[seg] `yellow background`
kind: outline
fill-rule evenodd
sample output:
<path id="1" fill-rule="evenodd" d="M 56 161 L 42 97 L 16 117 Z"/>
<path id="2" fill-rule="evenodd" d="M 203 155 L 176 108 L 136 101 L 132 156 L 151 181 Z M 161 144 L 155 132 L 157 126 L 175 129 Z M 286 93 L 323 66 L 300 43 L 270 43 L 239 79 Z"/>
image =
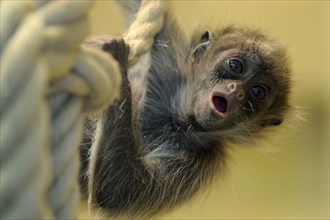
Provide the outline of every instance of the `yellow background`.
<path id="1" fill-rule="evenodd" d="M 172 212 L 161 217 L 165 219 L 258 219 L 329 219 L 329 71 L 329 1 L 171 1 L 172 10 L 185 31 L 189 31 L 197 24 L 226 24 L 230 23 L 246 25 L 263 29 L 271 36 L 287 45 L 292 62 L 295 84 L 294 92 L 292 100 L 294 104 L 301 107 L 304 114 L 305 121 L 298 122 L 295 120 L 285 123 L 280 131 L 272 133 L 270 137 L 256 148 L 237 146 L 231 147 L 231 157 L 228 162 L 228 172 L 213 187 L 209 189 L 207 195 L 202 195 Z M 112 1 L 96 1 L 90 14 L 91 24 L 91 34 L 104 34 L 121 35 L 125 31 L 122 16 L 117 5 Z"/>

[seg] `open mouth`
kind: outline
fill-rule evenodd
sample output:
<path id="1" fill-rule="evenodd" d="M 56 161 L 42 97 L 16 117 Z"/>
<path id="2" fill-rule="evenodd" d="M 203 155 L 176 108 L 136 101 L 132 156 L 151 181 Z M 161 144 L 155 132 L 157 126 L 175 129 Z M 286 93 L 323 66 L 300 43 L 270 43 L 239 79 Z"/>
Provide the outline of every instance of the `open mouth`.
<path id="1" fill-rule="evenodd" d="M 216 95 L 212 97 L 212 102 L 214 107 L 217 112 L 221 114 L 225 114 L 227 111 L 228 107 L 228 103 L 227 99 L 221 96 L 218 96 Z"/>

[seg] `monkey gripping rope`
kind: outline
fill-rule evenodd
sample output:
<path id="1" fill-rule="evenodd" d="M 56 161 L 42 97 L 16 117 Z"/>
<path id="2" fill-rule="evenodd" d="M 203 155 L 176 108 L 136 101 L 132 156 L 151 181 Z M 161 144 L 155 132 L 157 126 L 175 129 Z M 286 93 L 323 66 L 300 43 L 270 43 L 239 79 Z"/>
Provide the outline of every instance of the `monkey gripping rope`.
<path id="1" fill-rule="evenodd" d="M 91 1 L 57 1 L 38 0 L 34 1 L 1 1 L 0 59 L 1 63 L 0 88 L 0 219 L 59 219 L 74 218 L 79 194 L 78 181 L 79 159 L 79 142 L 81 141 L 83 113 L 94 111 L 102 108 L 109 104 L 117 94 L 120 84 L 120 76 L 117 63 L 108 55 L 99 50 L 79 46 L 88 32 L 86 14 L 91 5 Z"/>

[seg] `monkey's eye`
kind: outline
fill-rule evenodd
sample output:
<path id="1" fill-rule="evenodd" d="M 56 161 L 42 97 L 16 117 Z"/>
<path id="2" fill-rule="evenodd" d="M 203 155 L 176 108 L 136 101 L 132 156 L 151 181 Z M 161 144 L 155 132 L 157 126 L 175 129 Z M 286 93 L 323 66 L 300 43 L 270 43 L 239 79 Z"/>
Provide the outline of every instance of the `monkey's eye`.
<path id="1" fill-rule="evenodd" d="M 252 95 L 256 100 L 261 101 L 265 99 L 267 95 L 267 88 L 263 85 L 257 85 L 252 87 L 251 92 Z"/>
<path id="2" fill-rule="evenodd" d="M 234 58 L 229 60 L 227 65 L 228 65 L 229 70 L 236 74 L 242 74 L 244 71 L 244 66 L 243 61 L 238 58 Z"/>

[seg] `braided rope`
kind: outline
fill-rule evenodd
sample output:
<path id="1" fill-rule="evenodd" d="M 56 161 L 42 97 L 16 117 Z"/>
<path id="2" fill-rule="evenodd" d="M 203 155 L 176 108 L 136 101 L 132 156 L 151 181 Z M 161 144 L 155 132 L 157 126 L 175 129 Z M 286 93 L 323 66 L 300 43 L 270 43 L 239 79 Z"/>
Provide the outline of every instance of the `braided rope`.
<path id="1" fill-rule="evenodd" d="M 130 48 L 129 65 L 132 66 L 137 62 L 141 55 L 149 51 L 154 42 L 154 38 L 156 34 L 160 31 L 163 26 L 164 19 L 165 5 L 165 1 L 161 0 L 152 0 L 154 1 L 147 0 L 143 0 L 140 7 L 139 11 L 134 22 L 133 22 L 124 36 L 125 42 L 129 44 Z M 126 3 L 121 3 L 121 7 L 128 7 Z"/>
<path id="2" fill-rule="evenodd" d="M 120 78 L 117 63 L 106 54 L 96 49 L 81 47 L 79 45 L 88 32 L 86 14 L 91 5 L 89 1 L 38 1 L 1 1 L 1 20 L 0 49 L 1 53 L 0 96 L 0 160 L 0 191 L 1 195 L 0 206 L 0 219 L 19 219 L 23 218 L 36 219 L 44 218 L 53 219 L 74 218 L 76 211 L 77 201 L 79 197 L 78 184 L 79 155 L 78 149 L 82 131 L 82 113 L 97 110 L 109 104 L 117 94 L 120 83 Z"/>

